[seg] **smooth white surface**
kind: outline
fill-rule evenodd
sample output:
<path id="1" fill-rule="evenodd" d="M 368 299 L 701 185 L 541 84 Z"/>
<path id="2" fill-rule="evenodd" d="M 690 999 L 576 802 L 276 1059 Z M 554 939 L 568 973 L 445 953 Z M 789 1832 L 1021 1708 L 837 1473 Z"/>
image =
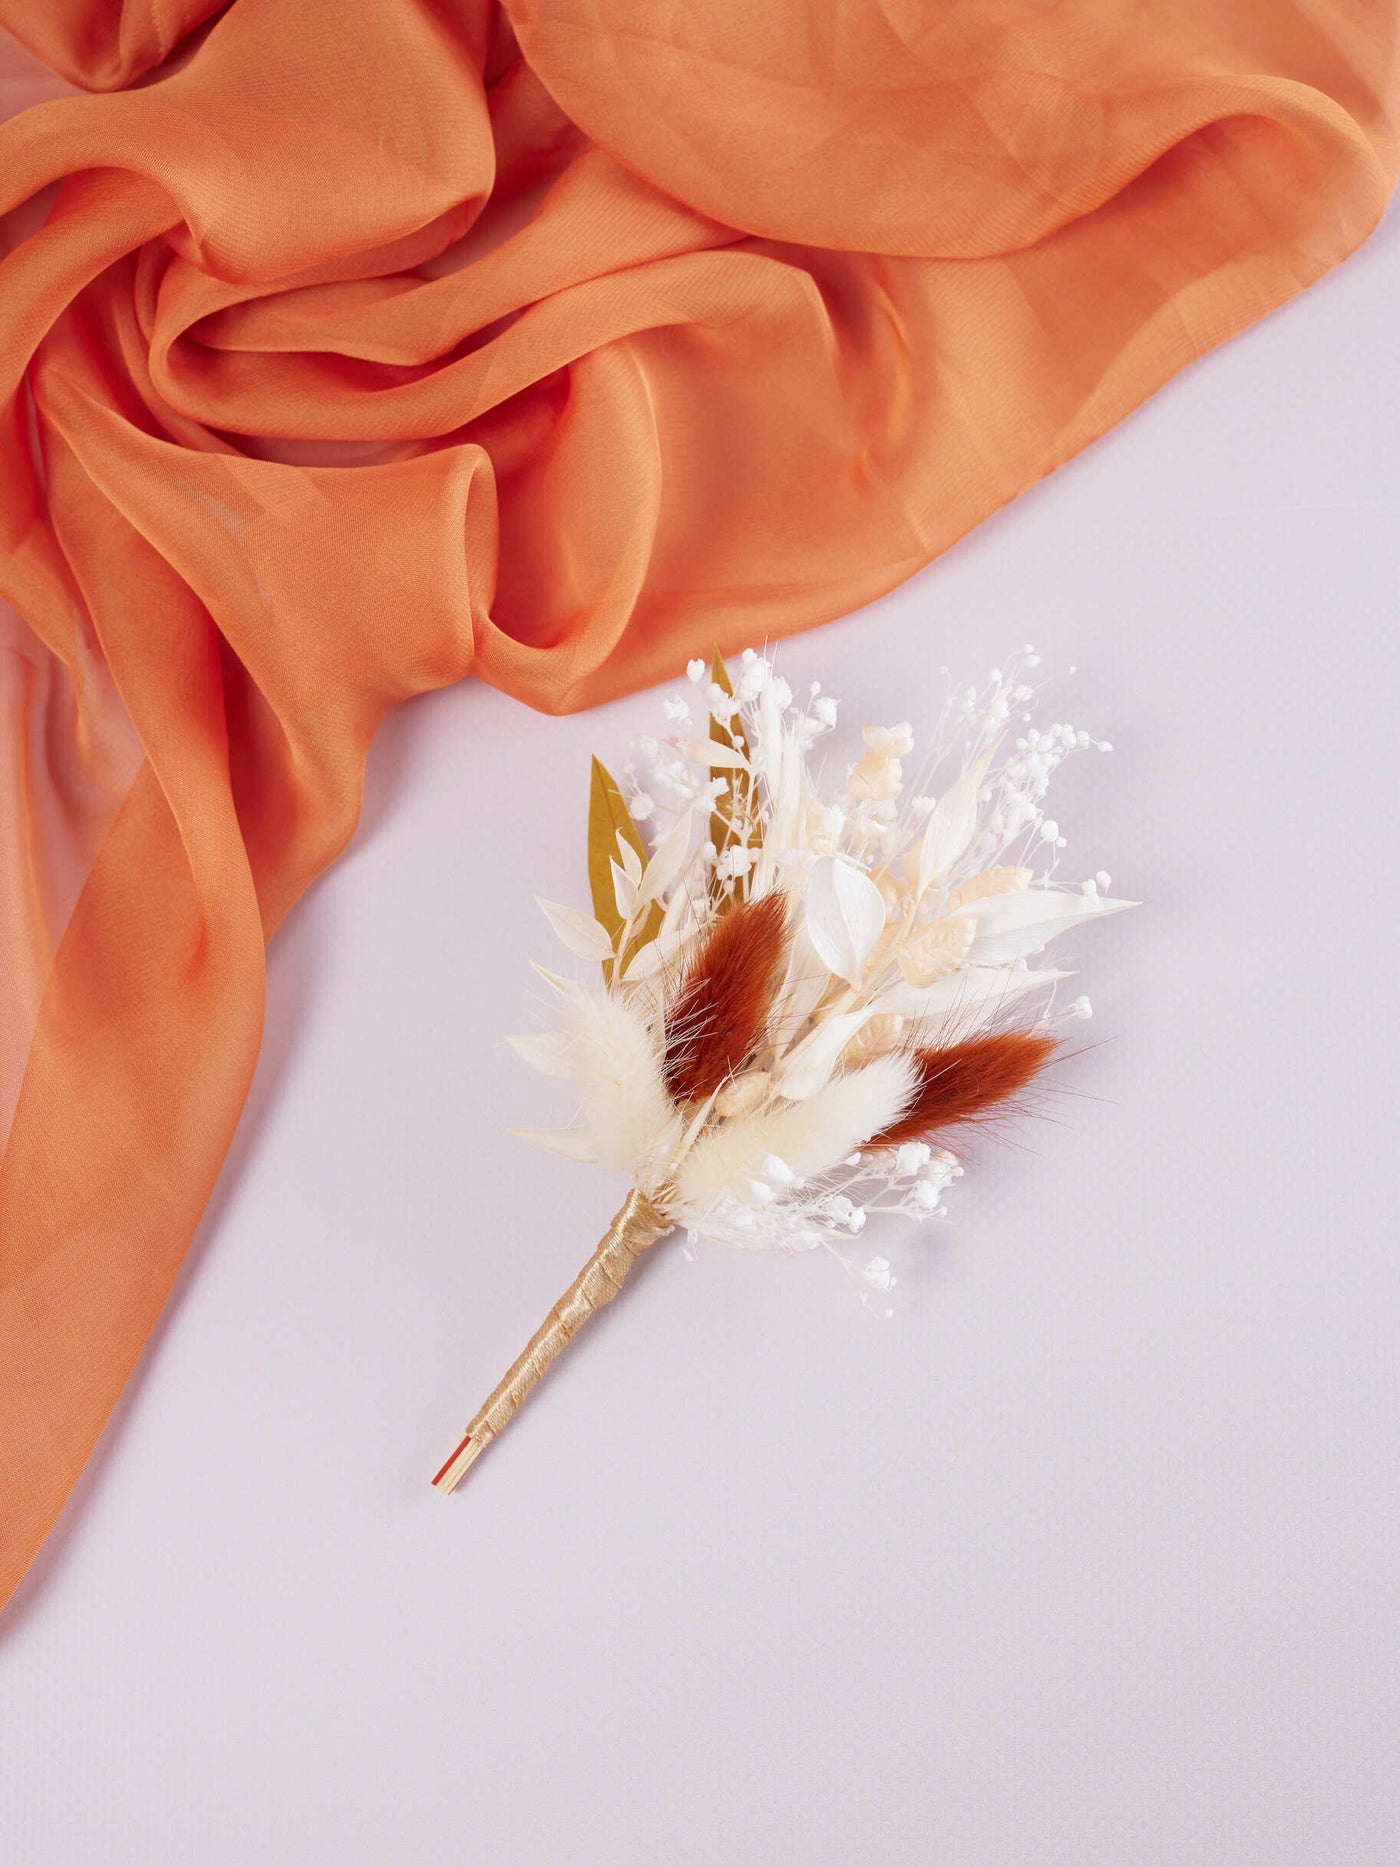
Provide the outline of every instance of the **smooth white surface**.
<path id="1" fill-rule="evenodd" d="M 405 709 L 375 748 L 363 834 L 273 946 L 268 1044 L 244 1129 L 167 1321 L 61 1528 L 0 1625 L 0 1860 L 24 1867 L 803 1863 L 803 1867 L 1393 1867 L 1400 1854 L 1395 1191 L 1396 637 L 1400 611 L 1400 226 L 1392 222 L 1350 266 L 1173 386 L 1119 431 L 872 611 L 787 645 L 783 665 L 843 696 L 847 726 L 931 710 L 941 662 L 975 676 L 1024 639 L 1082 672 L 1048 708 L 1115 740 L 1114 756 L 1067 767 L 1055 802 L 1071 878 L 1103 868 L 1147 906 L 1072 941 L 1098 1013 L 1053 1124 L 1023 1128 L 1023 1150 L 983 1149 L 945 1228 L 880 1234 L 903 1274 L 894 1322 L 871 1319 L 834 1263 L 665 1249 L 596 1325 L 452 1501 L 427 1487 L 466 1419 L 595 1242 L 621 1188 L 502 1136 L 502 1124 L 552 1119 L 550 1095 L 498 1042 L 538 1008 L 526 957 L 550 952 L 531 892 L 580 900 L 587 761 L 654 723 L 655 695 L 555 722 L 472 685 Z"/>

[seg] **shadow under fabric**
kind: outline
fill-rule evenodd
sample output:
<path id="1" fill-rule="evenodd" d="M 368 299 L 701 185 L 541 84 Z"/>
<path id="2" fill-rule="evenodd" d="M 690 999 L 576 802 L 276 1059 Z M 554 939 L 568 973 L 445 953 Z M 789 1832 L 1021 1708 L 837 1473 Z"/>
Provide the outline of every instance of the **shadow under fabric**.
<path id="1" fill-rule="evenodd" d="M 581 707 L 673 673 L 689 655 L 785 635 L 875 598 L 1125 415 L 1185 363 L 1248 325 L 1354 250 L 1381 215 L 1397 173 L 1395 0 L 1088 0 L 977 10 L 945 0 L 717 0 L 687 9 L 641 0 L 232 0 L 0 0 L 0 372 L 0 1601 L 9 1596 L 58 1515 L 142 1349 L 210 1194 L 242 1107 L 260 1042 L 266 938 L 354 830 L 369 739 L 396 700 L 474 674 L 549 712 Z"/>

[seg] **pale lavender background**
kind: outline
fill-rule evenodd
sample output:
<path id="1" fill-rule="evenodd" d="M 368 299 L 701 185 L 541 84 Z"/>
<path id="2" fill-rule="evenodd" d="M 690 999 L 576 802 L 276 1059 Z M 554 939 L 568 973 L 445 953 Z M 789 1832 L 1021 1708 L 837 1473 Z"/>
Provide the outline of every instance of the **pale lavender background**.
<path id="1" fill-rule="evenodd" d="M 1395 1191 L 1396 635 L 1400 609 L 1400 228 L 1391 223 L 1357 261 L 1163 394 L 1121 430 L 874 610 L 789 645 L 785 665 L 845 696 L 851 723 L 931 705 L 941 661 L 976 674 L 1025 638 L 1083 670 L 1054 709 L 1115 739 L 1114 757 L 1067 770 L 1057 805 L 1073 876 L 1104 866 L 1147 906 L 1077 940 L 1103 1043 L 1064 1072 L 1081 1095 L 967 1176 L 945 1230 L 881 1235 L 908 1268 L 896 1321 L 874 1321 L 830 1262 L 664 1250 L 451 1502 L 426 1487 L 463 1422 L 592 1245 L 620 1188 L 501 1136 L 502 1122 L 541 1120 L 541 1093 L 498 1040 L 533 1020 L 527 954 L 547 951 L 530 892 L 577 896 L 586 762 L 653 721 L 655 696 L 552 722 L 472 685 L 403 712 L 375 750 L 364 833 L 272 950 L 270 1035 L 245 1127 L 171 1313 L 58 1535 L 0 1626 L 0 1858 L 21 1867 L 370 1867 L 907 1863 L 921 1867 L 1393 1867 L 1400 1855 Z"/>

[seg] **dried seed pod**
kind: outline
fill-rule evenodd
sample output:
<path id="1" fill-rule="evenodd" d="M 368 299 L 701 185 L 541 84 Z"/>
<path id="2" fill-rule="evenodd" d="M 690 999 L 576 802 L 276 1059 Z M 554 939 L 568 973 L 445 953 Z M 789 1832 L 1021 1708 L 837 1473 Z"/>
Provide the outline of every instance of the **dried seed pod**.
<path id="1" fill-rule="evenodd" d="M 866 1021 L 841 1054 L 840 1064 L 843 1069 L 852 1069 L 892 1049 L 897 1045 L 906 1025 L 906 1019 L 898 1013 L 879 1013 Z"/>
<path id="2" fill-rule="evenodd" d="M 994 895 L 1024 891 L 1030 886 L 1035 872 L 1029 868 L 1021 866 L 1003 866 L 986 870 L 970 878 L 951 892 L 948 901 L 949 912 L 953 912 L 974 901 Z"/>
<path id="3" fill-rule="evenodd" d="M 715 1097 L 715 1113 L 725 1119 L 751 1113 L 764 1099 L 768 1093 L 771 1080 L 770 1073 L 765 1070 L 750 1070 L 734 1078 L 723 1086 Z"/>
<path id="4" fill-rule="evenodd" d="M 966 960 L 976 934 L 976 925 L 970 918 L 953 916 L 911 927 L 902 939 L 897 951 L 897 960 L 902 977 L 913 986 L 926 987 L 953 971 Z"/>

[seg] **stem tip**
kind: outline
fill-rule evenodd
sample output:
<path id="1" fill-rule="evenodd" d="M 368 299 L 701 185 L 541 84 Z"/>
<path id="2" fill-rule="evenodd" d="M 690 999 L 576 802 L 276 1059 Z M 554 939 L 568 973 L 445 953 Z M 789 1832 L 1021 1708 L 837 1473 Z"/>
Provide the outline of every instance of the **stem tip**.
<path id="1" fill-rule="evenodd" d="M 451 1493 L 489 1442 L 489 1438 L 484 1436 L 473 1439 L 469 1434 L 460 1443 L 449 1459 L 434 1477 L 431 1483 L 444 1494 Z"/>

